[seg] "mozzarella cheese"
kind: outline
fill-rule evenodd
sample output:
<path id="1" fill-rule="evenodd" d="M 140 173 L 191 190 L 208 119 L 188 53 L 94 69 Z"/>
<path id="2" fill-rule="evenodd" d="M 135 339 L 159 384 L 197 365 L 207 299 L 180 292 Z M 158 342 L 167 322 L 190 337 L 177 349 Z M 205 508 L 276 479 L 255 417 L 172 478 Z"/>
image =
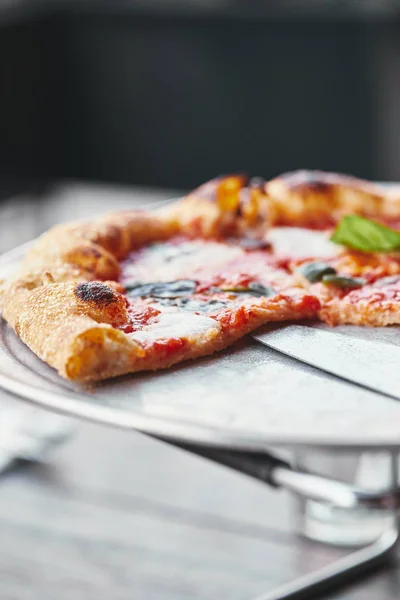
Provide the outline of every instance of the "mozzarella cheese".
<path id="1" fill-rule="evenodd" d="M 219 331 L 220 327 L 218 323 L 213 319 L 205 316 L 182 311 L 176 312 L 165 311 L 161 313 L 156 321 L 140 330 L 129 335 L 133 339 L 140 342 L 151 342 L 159 339 L 180 338 L 189 338 L 193 336 L 197 338 L 200 336 L 214 337 Z"/>
<path id="2" fill-rule="evenodd" d="M 326 232 L 293 227 L 275 227 L 268 234 L 267 239 L 273 246 L 273 252 L 274 256 L 285 258 L 289 257 L 295 259 L 299 259 L 312 257 L 329 259 L 337 256 L 343 248 L 331 242 L 330 241 Z"/>
<path id="3" fill-rule="evenodd" d="M 161 281 L 171 281 L 187 277 L 195 277 L 197 271 L 202 270 L 205 265 L 212 265 L 213 269 L 217 269 L 231 260 L 245 253 L 241 248 L 227 245 L 216 242 L 190 241 L 179 244 L 166 244 L 154 246 L 144 250 L 132 263 L 128 262 L 124 270 L 124 279 L 132 278 L 142 282 Z"/>

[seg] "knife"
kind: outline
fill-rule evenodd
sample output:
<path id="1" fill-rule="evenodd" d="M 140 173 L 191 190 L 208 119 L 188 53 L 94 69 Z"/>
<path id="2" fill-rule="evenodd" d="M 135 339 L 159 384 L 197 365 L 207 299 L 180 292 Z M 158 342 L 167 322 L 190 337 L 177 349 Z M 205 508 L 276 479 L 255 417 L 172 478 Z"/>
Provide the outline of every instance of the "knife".
<path id="1" fill-rule="evenodd" d="M 252 337 L 257 341 L 275 350 L 340 378 L 381 394 L 400 400 L 400 344 L 400 328 L 392 328 L 388 337 L 396 340 L 397 344 L 375 339 L 364 339 L 368 336 L 374 337 L 373 329 L 349 327 L 350 333 L 345 333 L 346 327 L 338 328 L 340 332 L 333 328 L 323 325 L 289 324 L 278 327 L 273 326 L 256 333 Z"/>

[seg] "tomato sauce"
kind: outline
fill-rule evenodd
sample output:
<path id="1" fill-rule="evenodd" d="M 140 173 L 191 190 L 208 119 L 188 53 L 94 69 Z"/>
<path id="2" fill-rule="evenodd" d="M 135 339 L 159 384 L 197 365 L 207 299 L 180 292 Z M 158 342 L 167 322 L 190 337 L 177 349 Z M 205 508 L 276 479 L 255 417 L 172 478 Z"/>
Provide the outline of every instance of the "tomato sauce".
<path id="1" fill-rule="evenodd" d="M 347 295 L 347 299 L 351 304 L 355 304 L 361 301 L 365 301 L 367 305 L 382 305 L 389 303 L 398 303 L 400 300 L 400 289 L 395 287 L 388 286 L 387 288 L 380 288 L 367 287 L 352 292 Z"/>
<path id="2" fill-rule="evenodd" d="M 134 304 L 130 304 L 128 299 L 128 311 L 129 322 L 119 327 L 125 333 L 132 333 L 144 327 L 142 326 L 149 325 L 160 313 L 160 311 L 144 302 L 139 301 Z"/>
<path id="3" fill-rule="evenodd" d="M 248 308 L 242 306 L 234 310 L 231 308 L 223 311 L 218 315 L 215 318 L 221 325 L 223 329 L 230 329 L 239 328 L 248 321 L 250 316 L 250 312 Z"/>
<path id="4" fill-rule="evenodd" d="M 151 343 L 151 346 L 158 351 L 162 351 L 166 354 L 170 354 L 178 351 L 183 349 L 188 343 L 188 341 L 182 338 L 168 338 L 164 339 L 160 339 L 155 341 Z"/>

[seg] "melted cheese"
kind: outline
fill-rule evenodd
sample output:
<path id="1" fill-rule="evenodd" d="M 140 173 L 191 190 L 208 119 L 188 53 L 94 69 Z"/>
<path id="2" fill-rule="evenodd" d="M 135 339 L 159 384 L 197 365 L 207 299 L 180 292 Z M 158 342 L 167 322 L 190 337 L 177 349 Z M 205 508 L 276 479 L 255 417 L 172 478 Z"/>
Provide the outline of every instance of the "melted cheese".
<path id="1" fill-rule="evenodd" d="M 151 342 L 159 339 L 180 338 L 190 338 L 192 335 L 197 337 L 207 335 L 207 337 L 214 337 L 219 331 L 219 325 L 214 319 L 204 316 L 182 311 L 172 312 L 167 311 L 160 314 L 157 321 L 139 331 L 130 334 L 130 337 L 140 342 Z"/>
<path id="2" fill-rule="evenodd" d="M 124 270 L 124 279 L 133 278 L 143 282 L 160 281 L 171 281 L 187 277 L 195 277 L 197 272 L 203 269 L 205 265 L 212 265 L 214 270 L 244 253 L 241 248 L 213 242 L 192 241 L 179 244 L 165 244 L 146 249 L 131 264 L 127 264 Z"/>
<path id="3" fill-rule="evenodd" d="M 273 254 L 280 258 L 285 258 L 289 257 L 294 259 L 311 258 L 332 258 L 338 255 L 343 247 L 331 243 L 326 232 L 293 227 L 276 227 L 268 233 L 267 240 L 273 244 Z"/>

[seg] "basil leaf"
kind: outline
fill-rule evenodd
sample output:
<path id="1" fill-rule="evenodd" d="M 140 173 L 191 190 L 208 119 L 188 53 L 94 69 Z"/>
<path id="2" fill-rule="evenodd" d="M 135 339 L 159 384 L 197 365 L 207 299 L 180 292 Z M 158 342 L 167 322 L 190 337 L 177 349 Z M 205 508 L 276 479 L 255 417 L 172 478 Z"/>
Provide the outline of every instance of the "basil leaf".
<path id="1" fill-rule="evenodd" d="M 127 283 L 125 285 L 125 289 L 128 296 L 146 297 L 165 298 L 177 298 L 191 295 L 195 292 L 196 282 L 192 280 L 176 280 L 178 281 L 166 282 L 155 282 L 147 283 L 135 282 L 131 284 Z"/>
<path id="2" fill-rule="evenodd" d="M 368 252 L 391 252 L 400 249 L 400 233 L 384 225 L 360 216 L 354 215 L 349 215 L 342 218 L 335 230 L 330 239 L 335 243 L 357 250 Z"/>
<path id="3" fill-rule="evenodd" d="M 346 276 L 342 276 L 334 274 L 323 275 L 322 282 L 324 284 L 330 286 L 330 285 L 338 287 L 344 289 L 354 289 L 362 287 L 365 283 L 365 279 Z"/>
<path id="4" fill-rule="evenodd" d="M 321 281 L 325 275 L 331 274 L 332 275 L 336 274 L 336 270 L 328 264 L 323 262 L 312 262 L 300 266 L 297 270 L 302 276 L 306 278 L 309 282 L 314 283 Z"/>
<path id="5" fill-rule="evenodd" d="M 272 288 L 268 287 L 256 282 L 251 282 L 248 286 L 248 292 L 254 295 L 264 296 L 266 297 L 276 295 L 277 292 Z"/>
<path id="6" fill-rule="evenodd" d="M 275 296 L 277 293 L 273 288 L 265 286 L 259 283 L 255 282 L 250 282 L 247 288 L 242 287 L 220 288 L 220 292 L 229 292 L 237 294 L 249 294 L 255 296 L 261 297 L 262 296 L 266 297 Z"/>
<path id="7" fill-rule="evenodd" d="M 173 299 L 160 299 L 159 303 L 164 306 L 175 306 L 182 310 L 194 312 L 198 312 L 209 313 L 217 311 L 223 309 L 227 307 L 228 303 L 224 301 L 214 299 L 210 300 L 203 300 L 188 298 L 177 298 Z"/>
<path id="8" fill-rule="evenodd" d="M 242 248 L 247 251 L 263 250 L 267 250 L 271 249 L 272 245 L 271 243 L 264 239 L 250 238 L 240 238 L 237 243 Z"/>

